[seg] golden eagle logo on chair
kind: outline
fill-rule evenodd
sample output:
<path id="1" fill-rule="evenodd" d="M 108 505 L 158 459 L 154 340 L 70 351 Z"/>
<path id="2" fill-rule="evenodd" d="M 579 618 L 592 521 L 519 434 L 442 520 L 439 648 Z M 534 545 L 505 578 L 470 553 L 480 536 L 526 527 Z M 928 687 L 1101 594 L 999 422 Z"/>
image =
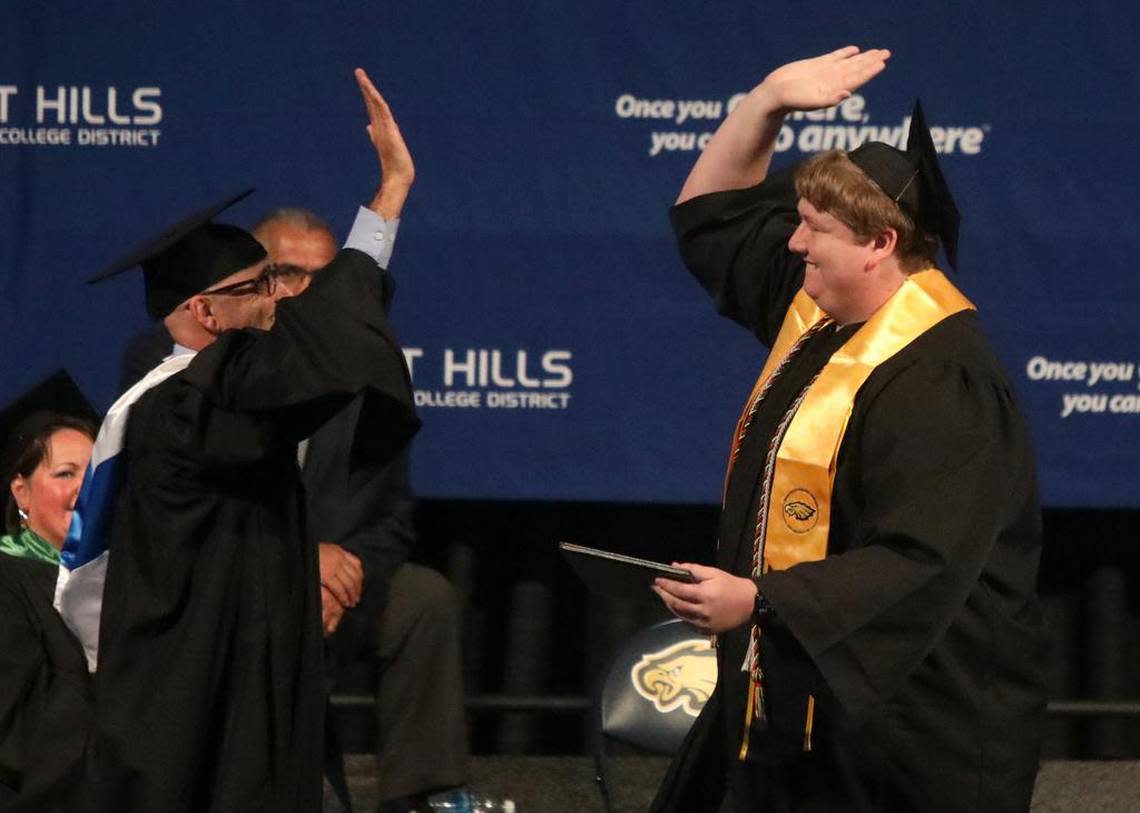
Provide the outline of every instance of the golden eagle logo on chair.
<path id="1" fill-rule="evenodd" d="M 631 681 L 638 694 L 653 703 L 658 712 L 667 713 L 680 707 L 688 715 L 696 717 L 709 698 L 716 684 L 717 672 L 715 650 L 708 638 L 694 638 L 679 642 L 659 651 L 644 654 L 631 670 Z"/>

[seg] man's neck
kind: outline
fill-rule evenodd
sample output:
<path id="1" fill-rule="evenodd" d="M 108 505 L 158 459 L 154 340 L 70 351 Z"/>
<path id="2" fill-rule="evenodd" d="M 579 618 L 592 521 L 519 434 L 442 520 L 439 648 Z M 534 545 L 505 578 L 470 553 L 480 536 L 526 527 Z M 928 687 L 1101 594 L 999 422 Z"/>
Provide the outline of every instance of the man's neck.
<path id="1" fill-rule="evenodd" d="M 841 315 L 837 314 L 832 315 L 839 327 L 867 321 L 894 296 L 909 276 L 899 268 L 895 262 L 887 266 L 882 266 L 875 271 L 876 275 L 865 290 L 861 301 L 854 304 L 850 310 Z"/>

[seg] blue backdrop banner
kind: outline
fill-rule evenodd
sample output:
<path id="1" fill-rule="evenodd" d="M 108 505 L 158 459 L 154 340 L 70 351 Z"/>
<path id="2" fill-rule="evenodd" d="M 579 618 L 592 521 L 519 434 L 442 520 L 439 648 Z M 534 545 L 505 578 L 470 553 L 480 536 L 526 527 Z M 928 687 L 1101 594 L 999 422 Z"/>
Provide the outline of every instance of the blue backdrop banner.
<path id="1" fill-rule="evenodd" d="M 789 119 L 777 143 L 781 164 L 828 148 L 850 148 L 869 138 L 899 142 L 914 98 L 921 95 L 963 216 L 958 284 L 974 300 L 1019 392 L 1035 433 L 1044 497 L 1051 506 L 1137 506 L 1140 459 L 1140 282 L 1134 196 L 1140 176 L 1132 149 L 1140 139 L 1140 77 L 1134 55 L 1140 13 L 1125 1 L 1020 12 L 973 0 L 952 4 L 895 0 L 808 14 L 803 4 L 569 0 L 528 3 L 245 2 L 83 4 L 7 2 L 0 9 L 0 208 L 1 402 L 63 365 L 103 407 L 114 397 L 123 346 L 146 322 L 137 275 L 89 288 L 81 282 L 157 227 L 247 184 L 259 190 L 226 217 L 247 226 L 272 207 L 312 208 L 343 232 L 378 180 L 352 68 L 366 67 L 391 103 L 417 162 L 417 182 L 404 215 L 391 271 L 400 281 L 394 317 L 411 369 L 424 427 L 413 452 L 413 487 L 432 497 L 717 502 L 729 432 L 767 352 L 751 336 L 720 319 L 677 258 L 666 214 L 698 152 L 738 99 L 778 64 L 850 43 L 893 50 L 887 72 L 838 107 Z"/>

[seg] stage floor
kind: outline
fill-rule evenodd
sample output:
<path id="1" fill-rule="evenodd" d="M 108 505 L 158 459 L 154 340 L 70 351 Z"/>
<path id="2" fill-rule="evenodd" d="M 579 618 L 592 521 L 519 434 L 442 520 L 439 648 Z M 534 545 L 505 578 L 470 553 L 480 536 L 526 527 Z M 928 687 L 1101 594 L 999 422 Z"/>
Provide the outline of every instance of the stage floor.
<path id="1" fill-rule="evenodd" d="M 602 810 L 591 758 L 579 756 L 485 756 L 472 758 L 473 789 L 485 796 L 514 799 L 518 813 L 590 813 Z M 1140 761 L 1045 761 L 1039 773 L 1031 810 L 1035 813 L 1133 813 L 1140 808 Z M 611 795 L 614 813 L 644 813 L 667 766 L 667 760 L 657 757 L 620 756 L 611 758 Z M 372 757 L 352 754 L 347 759 L 349 787 L 357 813 L 372 813 L 377 805 Z M 340 812 L 340 805 L 326 792 L 325 813 Z"/>

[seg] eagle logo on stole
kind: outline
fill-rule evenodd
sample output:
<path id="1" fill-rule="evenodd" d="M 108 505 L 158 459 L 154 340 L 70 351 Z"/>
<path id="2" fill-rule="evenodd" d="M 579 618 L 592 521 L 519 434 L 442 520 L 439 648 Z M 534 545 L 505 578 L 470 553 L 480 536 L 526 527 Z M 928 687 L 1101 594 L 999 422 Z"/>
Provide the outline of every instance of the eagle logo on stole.
<path id="1" fill-rule="evenodd" d="M 653 703 L 658 712 L 667 713 L 679 708 L 692 717 L 696 717 L 709 698 L 716 684 L 717 670 L 715 649 L 708 638 L 694 638 L 685 640 L 658 651 L 645 654 L 631 669 L 631 681 L 638 694 Z"/>
<path id="2" fill-rule="evenodd" d="M 810 531 L 817 524 L 819 511 L 817 501 L 813 494 L 805 489 L 797 488 L 788 493 L 782 504 L 784 522 L 792 532 L 800 534 Z"/>

